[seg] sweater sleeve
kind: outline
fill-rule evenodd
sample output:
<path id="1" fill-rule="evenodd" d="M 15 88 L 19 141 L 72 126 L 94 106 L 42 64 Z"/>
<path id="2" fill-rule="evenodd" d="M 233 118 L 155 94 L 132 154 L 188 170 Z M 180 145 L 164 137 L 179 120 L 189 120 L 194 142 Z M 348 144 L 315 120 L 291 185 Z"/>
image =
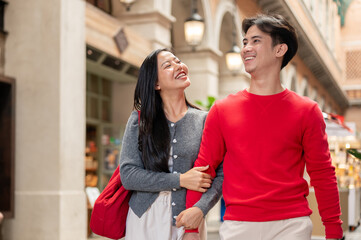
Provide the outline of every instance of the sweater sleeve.
<path id="1" fill-rule="evenodd" d="M 226 149 L 222 133 L 220 128 L 220 124 L 219 119 L 217 108 L 217 102 L 211 109 L 207 116 L 204 129 L 199 153 L 194 165 L 196 167 L 209 165 L 209 168 L 205 172 L 209 174 L 215 178 L 211 188 L 204 194 L 204 197 L 202 197 L 202 193 L 190 190 L 187 190 L 186 203 L 186 208 L 193 207 L 197 202 L 197 206 L 201 209 L 203 213 L 207 213 L 211 207 L 205 207 L 204 204 L 213 204 L 212 208 L 216 201 L 214 201 L 220 197 L 223 180 L 223 166 L 217 170 L 223 159 Z M 185 232 L 191 232 L 197 230 L 188 230 Z M 216 178 L 216 170 L 219 175 Z M 213 189 L 212 190 L 213 185 L 215 185 Z M 214 195 L 211 198 L 210 195 Z M 209 190 L 210 192 L 207 194 Z"/>
<path id="2" fill-rule="evenodd" d="M 172 173 L 156 172 L 144 169 L 143 163 L 141 159 L 141 154 L 138 148 L 138 115 L 137 111 L 133 111 L 127 123 L 123 139 L 121 152 L 120 157 L 120 174 L 122 183 L 124 187 L 128 190 L 144 191 L 153 192 L 157 192 L 171 190 L 174 188 L 179 189 L 180 187 L 180 173 Z"/>
<path id="3" fill-rule="evenodd" d="M 194 205 L 202 210 L 204 217 L 208 213 L 211 208 L 217 203 L 220 198 L 222 194 L 222 190 L 223 178 L 224 178 L 223 173 L 223 161 L 218 167 L 216 170 L 216 176 L 213 180 L 211 187 L 206 191 L 208 192 L 203 193 L 201 199 L 196 203 Z"/>
<path id="4" fill-rule="evenodd" d="M 342 238 L 343 234 L 341 226 L 342 222 L 340 219 L 341 214 L 339 196 L 335 173 L 335 169 L 331 163 L 331 159 L 327 140 L 327 136 L 325 132 L 325 123 L 321 112 L 316 103 L 311 110 L 306 119 L 302 142 L 304 150 L 304 159 L 305 157 L 307 171 L 310 176 L 310 184 L 314 187 L 320 215 L 325 228 L 326 238 Z"/>

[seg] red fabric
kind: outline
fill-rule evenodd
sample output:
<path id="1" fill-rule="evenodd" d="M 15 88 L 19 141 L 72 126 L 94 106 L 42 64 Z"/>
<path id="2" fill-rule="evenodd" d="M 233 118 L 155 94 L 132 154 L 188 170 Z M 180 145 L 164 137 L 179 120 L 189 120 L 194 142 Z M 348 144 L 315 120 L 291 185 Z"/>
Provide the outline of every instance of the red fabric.
<path id="1" fill-rule="evenodd" d="M 125 236 L 126 220 L 127 215 L 129 207 L 128 203 L 131 195 L 131 192 L 125 189 L 122 185 L 118 166 L 106 187 L 97 199 L 94 205 L 92 212 L 90 223 L 90 227 L 94 233 L 106 237 L 113 239 L 119 239 Z"/>
<path id="2" fill-rule="evenodd" d="M 106 187 L 100 195 L 95 202 L 91 217 L 90 223 L 90 227 L 93 232 L 101 236 L 107 237 L 113 239 L 119 239 L 125 237 L 126 224 L 126 220 L 129 208 L 129 202 L 131 195 L 131 191 L 126 190 L 122 185 L 120 175 L 119 166 L 118 166 L 108 183 Z M 138 125 L 140 120 L 140 111 L 138 111 Z"/>
<path id="3" fill-rule="evenodd" d="M 342 234 L 338 191 L 334 168 L 331 163 L 323 116 L 316 103 L 287 90 L 275 95 L 261 96 L 250 94 L 245 90 L 216 102 L 207 116 L 198 158 L 195 163 L 195 167 L 211 165 L 207 172 L 214 177 L 217 167 L 224 158 L 223 168 L 224 172 L 223 195 L 226 205 L 225 220 L 246 221 L 267 221 L 280 220 L 310 215 L 311 211 L 306 198 L 309 188 L 303 177 L 305 163 L 311 179 L 311 184 L 315 189 L 320 214 L 326 229 L 326 238 L 341 238 Z M 187 208 L 192 206 L 201 198 L 201 192 L 187 191 Z"/>

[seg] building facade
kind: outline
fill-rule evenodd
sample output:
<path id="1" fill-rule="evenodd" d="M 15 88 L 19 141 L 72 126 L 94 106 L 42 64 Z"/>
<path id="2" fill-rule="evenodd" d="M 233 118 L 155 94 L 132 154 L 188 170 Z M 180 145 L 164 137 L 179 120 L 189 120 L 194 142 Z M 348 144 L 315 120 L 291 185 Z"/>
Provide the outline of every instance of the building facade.
<path id="1" fill-rule="evenodd" d="M 358 26 L 361 22 L 359 15 L 361 11 L 361 0 L 355 0 L 353 1 L 349 1 L 344 17 L 343 26 L 341 29 L 341 45 L 343 49 L 343 53 L 342 55 L 343 59 L 342 64 L 343 62 L 344 75 L 340 84 L 346 93 L 350 103 L 350 105 L 345 114 L 345 119 L 356 123 L 359 133 L 361 129 L 361 31 Z"/>
<path id="2" fill-rule="evenodd" d="M 154 49 L 166 47 L 174 49 L 177 56 L 189 66 L 192 84 L 185 94 L 191 102 L 213 96 L 219 99 L 243 89 L 249 85 L 250 77 L 241 67 L 238 71 L 230 71 L 227 67 L 225 57 L 233 42 L 232 31 L 236 31 L 236 41 L 240 47 L 242 36 L 241 25 L 242 19 L 264 12 L 283 14 L 297 29 L 300 44 L 297 55 L 281 73 L 283 85 L 301 95 L 307 96 L 316 101 L 324 112 L 342 115 L 346 113 L 346 118 L 355 119 L 361 114 L 358 105 L 352 105 L 354 114 L 349 111 L 350 96 L 349 89 L 361 89 L 358 82 L 349 82 L 355 78 L 359 79 L 357 69 L 346 64 L 347 60 L 359 52 L 359 38 L 351 39 L 355 29 L 347 30 L 350 36 L 345 33 L 358 13 L 348 12 L 343 27 L 341 23 L 344 15 L 339 13 L 341 1 L 327 0 L 202 0 L 194 1 L 199 14 L 204 19 L 205 31 L 201 43 L 194 49 L 185 42 L 184 23 L 191 13 L 191 0 L 136 0 L 128 12 L 119 0 L 36 0 L 32 1 L 10 0 L 5 8 L 4 28 L 8 33 L 4 41 L 4 67 L 1 73 L 14 79 L 16 83 L 15 160 L 15 187 L 14 216 L 5 220 L 2 231 L 5 239 L 29 239 L 80 240 L 87 239 L 87 222 L 91 201 L 85 191 L 85 187 L 103 189 L 116 166 L 123 131 L 132 108 L 133 94 L 140 65 L 145 57 Z M 209 222 L 219 220 L 219 214 L 214 213 L 209 216 Z M 352 79 L 348 79 L 348 68 L 355 72 Z M 346 48 L 355 52 L 344 54 Z M 355 1 L 351 3 L 358 7 L 360 1 Z"/>

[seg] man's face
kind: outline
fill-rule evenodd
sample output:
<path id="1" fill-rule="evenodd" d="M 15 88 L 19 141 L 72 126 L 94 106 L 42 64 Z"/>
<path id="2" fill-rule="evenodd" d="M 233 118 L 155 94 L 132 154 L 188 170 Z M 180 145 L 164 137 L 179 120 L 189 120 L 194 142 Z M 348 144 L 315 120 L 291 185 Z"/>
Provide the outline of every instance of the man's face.
<path id="1" fill-rule="evenodd" d="M 270 35 L 261 31 L 256 25 L 252 25 L 248 30 L 243 40 L 243 47 L 241 53 L 242 59 L 244 63 L 246 72 L 251 74 L 257 71 L 261 71 L 267 73 L 267 69 L 273 66 L 276 60 L 276 55 L 275 47 L 272 46 L 272 39 Z"/>

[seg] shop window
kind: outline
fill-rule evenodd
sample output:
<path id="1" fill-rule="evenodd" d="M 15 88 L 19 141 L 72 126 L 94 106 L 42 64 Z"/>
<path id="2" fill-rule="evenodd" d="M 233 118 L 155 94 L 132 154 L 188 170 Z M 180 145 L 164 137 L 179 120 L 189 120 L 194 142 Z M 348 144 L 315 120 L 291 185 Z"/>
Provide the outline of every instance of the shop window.
<path id="1" fill-rule="evenodd" d="M 93 5 L 110 14 L 111 12 L 111 0 L 85 0 L 89 3 Z"/>
<path id="2" fill-rule="evenodd" d="M 117 161 L 121 142 L 121 137 L 124 131 L 124 127 L 112 122 L 112 94 L 114 83 L 106 78 L 97 75 L 92 73 L 87 73 L 86 112 L 87 119 L 86 136 L 86 155 L 85 159 L 86 171 L 86 178 L 85 182 L 87 187 L 99 187 L 102 191 L 111 176 L 117 165 Z"/>
<path id="3" fill-rule="evenodd" d="M 7 78 L 0 76 L 0 197 L 0 211 L 7 217 L 14 217 L 14 169 L 15 139 L 15 79 Z"/>
<path id="4" fill-rule="evenodd" d="M 87 90 L 92 93 L 98 93 L 99 86 L 98 83 L 98 76 L 94 75 L 95 74 L 90 74 L 89 76 L 89 80 L 87 86 Z"/>
<path id="5" fill-rule="evenodd" d="M 111 97 L 111 81 L 108 80 L 104 78 L 102 78 L 102 93 L 104 96 Z"/>
<path id="6" fill-rule="evenodd" d="M 98 119 L 99 117 L 98 109 L 99 109 L 98 99 L 94 97 L 88 96 L 87 97 L 87 117 L 95 119 Z"/>
<path id="7" fill-rule="evenodd" d="M 87 75 L 87 88 L 86 86 L 87 91 L 86 96 L 87 94 L 86 101 L 86 115 L 88 119 L 100 121 L 110 122 L 112 114 L 111 109 L 112 87 L 112 82 L 105 78 L 103 78 L 89 72 Z"/>

